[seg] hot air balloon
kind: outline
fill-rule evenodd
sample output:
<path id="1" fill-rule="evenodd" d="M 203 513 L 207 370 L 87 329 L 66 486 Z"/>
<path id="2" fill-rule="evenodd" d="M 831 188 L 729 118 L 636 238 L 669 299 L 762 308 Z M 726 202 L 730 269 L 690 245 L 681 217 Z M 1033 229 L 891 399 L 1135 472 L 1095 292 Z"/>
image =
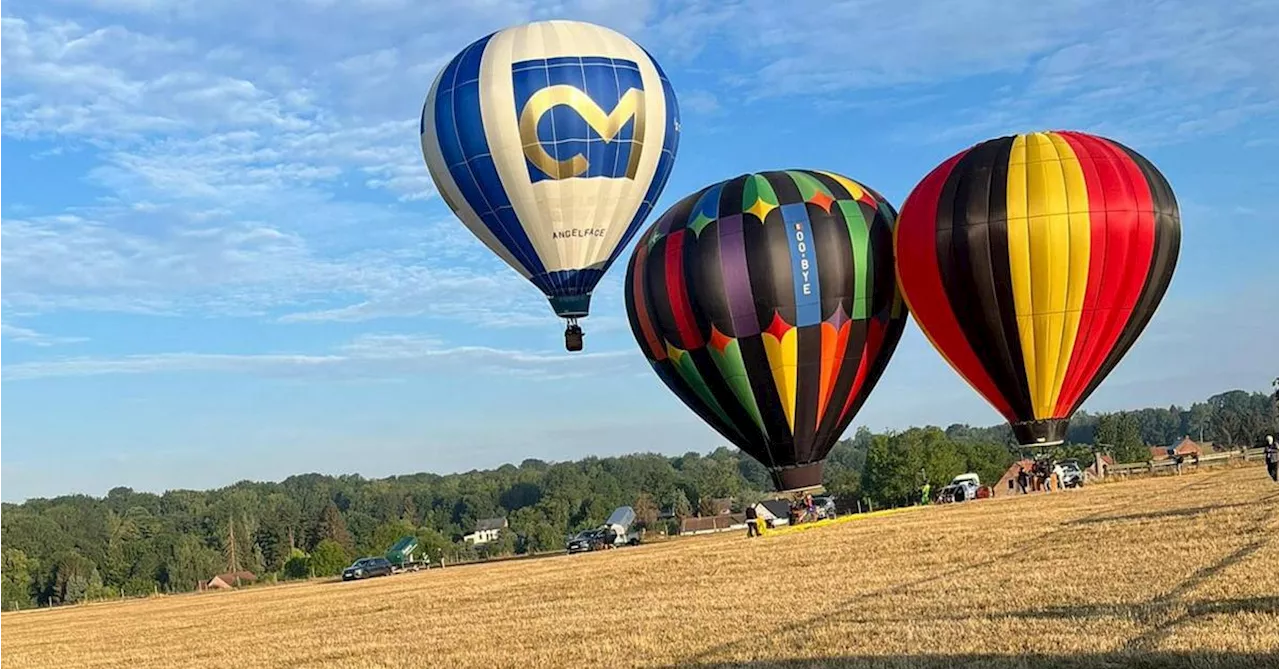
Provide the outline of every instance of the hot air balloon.
<path id="1" fill-rule="evenodd" d="M 645 50 L 615 30 L 577 21 L 541 21 L 501 30 L 469 44 L 445 66 L 431 87 L 421 115 L 420 132 L 423 155 L 439 193 L 465 226 L 497 255 L 548 296 L 554 313 L 567 320 L 566 349 L 581 350 L 583 334 L 577 320 L 587 316 L 593 288 L 646 218 L 666 184 L 678 148 L 679 114 L 675 94 L 663 70 Z"/>
<path id="2" fill-rule="evenodd" d="M 1171 186 L 1148 160 L 1114 140 L 1077 132 L 1056 131 L 1004 137 L 983 142 L 948 159 L 924 178 L 905 201 L 894 233 L 899 285 L 917 323 L 945 360 L 1009 421 L 1020 445 L 1035 447 L 1063 443 L 1070 417 L 1130 349 L 1154 313 L 1173 276 L 1180 243 L 1179 211 Z"/>
<path id="3" fill-rule="evenodd" d="M 907 313 L 896 287 L 891 249 L 895 210 L 879 194 L 844 176 L 820 171 L 790 170 L 743 175 L 704 188 L 673 205 L 638 240 L 625 275 L 625 300 L 633 335 L 659 377 L 685 404 L 726 439 L 769 468 L 780 492 L 820 486 L 824 459 L 860 409 L 885 368 L 904 328 Z"/>

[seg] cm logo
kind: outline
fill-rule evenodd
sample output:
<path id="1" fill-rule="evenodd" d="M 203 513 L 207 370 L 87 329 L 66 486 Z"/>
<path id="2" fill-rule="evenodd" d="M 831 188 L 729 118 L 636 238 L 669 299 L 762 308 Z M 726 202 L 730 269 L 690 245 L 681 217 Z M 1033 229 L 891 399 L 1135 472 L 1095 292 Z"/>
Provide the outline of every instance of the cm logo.
<path id="1" fill-rule="evenodd" d="M 517 106 L 519 135 L 532 182 L 593 177 L 635 179 L 645 139 L 645 93 L 639 71 L 631 61 L 602 58 L 569 59 L 567 63 L 558 58 L 544 61 L 527 61 L 513 66 L 513 80 Z"/>

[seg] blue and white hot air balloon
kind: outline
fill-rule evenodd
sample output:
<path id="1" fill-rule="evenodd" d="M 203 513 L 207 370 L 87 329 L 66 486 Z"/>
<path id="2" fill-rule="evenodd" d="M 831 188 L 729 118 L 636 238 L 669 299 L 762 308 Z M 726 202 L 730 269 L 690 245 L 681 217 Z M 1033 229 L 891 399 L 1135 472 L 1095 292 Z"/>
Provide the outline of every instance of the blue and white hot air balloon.
<path id="1" fill-rule="evenodd" d="M 422 152 L 438 191 L 460 220 L 489 248 L 547 295 L 556 314 L 567 320 L 566 348 L 573 352 L 582 349 L 582 331 L 576 320 L 588 315 L 591 292 L 653 208 L 666 183 L 678 149 L 679 115 L 675 94 L 663 70 L 641 46 L 613 30 L 584 22 L 556 20 L 536 22 L 505 29 L 471 43 L 447 64 L 432 85 L 420 120 Z"/>

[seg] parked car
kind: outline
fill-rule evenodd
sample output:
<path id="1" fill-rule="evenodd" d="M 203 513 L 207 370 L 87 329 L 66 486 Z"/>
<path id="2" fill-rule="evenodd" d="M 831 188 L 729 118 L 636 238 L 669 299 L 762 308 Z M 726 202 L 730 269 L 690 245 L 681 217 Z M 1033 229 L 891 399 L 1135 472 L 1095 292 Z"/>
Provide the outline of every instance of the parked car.
<path id="1" fill-rule="evenodd" d="M 813 498 L 815 505 L 818 519 L 825 519 L 837 517 L 835 497 L 828 495 L 816 496 Z"/>
<path id="2" fill-rule="evenodd" d="M 393 572 L 393 564 L 384 557 L 368 557 L 359 559 L 343 571 L 342 576 L 343 581 L 364 579 L 379 576 L 390 576 Z"/>
<path id="3" fill-rule="evenodd" d="M 597 529 L 580 531 L 567 542 L 566 547 L 567 552 L 571 554 L 581 552 L 597 550 L 602 546 L 604 539 L 602 531 Z"/>
<path id="4" fill-rule="evenodd" d="M 1077 460 L 1073 459 L 1070 459 L 1059 462 L 1057 467 L 1059 478 L 1063 487 L 1067 488 L 1082 487 L 1084 484 L 1084 473 Z"/>
<path id="5" fill-rule="evenodd" d="M 981 486 L 979 476 L 975 473 L 965 473 L 957 476 L 946 486 L 941 489 L 935 498 L 938 503 L 961 502 L 976 499 Z"/>

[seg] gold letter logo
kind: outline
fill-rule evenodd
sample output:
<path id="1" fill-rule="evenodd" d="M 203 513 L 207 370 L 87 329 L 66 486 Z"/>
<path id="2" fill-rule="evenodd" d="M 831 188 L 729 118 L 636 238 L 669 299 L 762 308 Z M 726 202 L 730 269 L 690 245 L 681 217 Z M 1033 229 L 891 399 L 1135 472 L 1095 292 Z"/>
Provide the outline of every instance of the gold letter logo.
<path id="1" fill-rule="evenodd" d="M 550 177 L 557 180 L 580 176 L 589 170 L 589 162 L 580 152 L 567 160 L 558 160 L 546 151 L 537 135 L 537 126 L 543 116 L 557 106 L 563 105 L 573 109 L 606 143 L 612 141 L 628 120 L 635 118 L 633 139 L 625 174 L 630 180 L 635 178 L 644 141 L 645 125 L 644 92 L 631 87 L 620 99 L 612 111 L 607 113 L 585 93 L 571 85 L 557 84 L 540 90 L 528 99 L 519 117 L 519 132 L 525 156 L 531 163 Z"/>

